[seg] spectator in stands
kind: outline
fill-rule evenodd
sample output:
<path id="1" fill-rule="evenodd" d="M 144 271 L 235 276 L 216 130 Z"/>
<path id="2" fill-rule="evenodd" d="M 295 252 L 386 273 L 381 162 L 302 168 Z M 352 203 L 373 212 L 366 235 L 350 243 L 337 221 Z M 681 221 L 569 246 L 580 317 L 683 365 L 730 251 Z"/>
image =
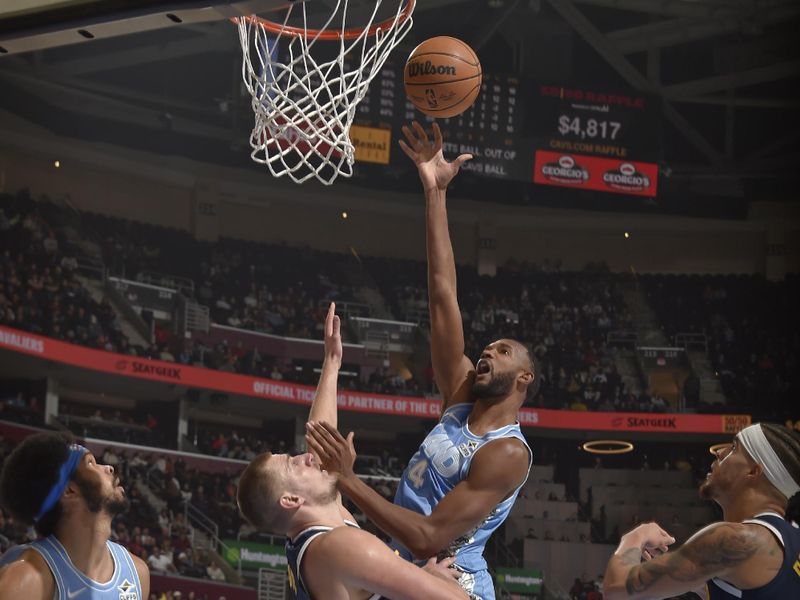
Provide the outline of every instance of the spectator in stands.
<path id="1" fill-rule="evenodd" d="M 149 527 L 143 527 L 139 539 L 139 544 L 149 553 L 153 552 L 156 546 L 156 542 L 155 538 L 151 535 Z"/>
<path id="2" fill-rule="evenodd" d="M 196 563 L 191 549 L 186 549 L 186 550 L 178 552 L 175 559 L 176 568 L 181 575 L 188 577 L 202 578 L 208 576 L 205 567 Z"/>
<path id="3" fill-rule="evenodd" d="M 148 463 L 143 458 L 140 452 L 136 452 L 128 463 L 129 468 L 133 471 L 138 472 L 147 467 Z"/>
<path id="4" fill-rule="evenodd" d="M 580 578 L 576 578 L 572 586 L 569 591 L 570 600 L 585 600 L 584 587 L 582 582 Z"/>
<path id="5" fill-rule="evenodd" d="M 107 465 L 109 465 L 117 469 L 120 462 L 119 458 L 113 449 L 109 445 L 104 452 L 102 458 L 102 462 Z"/>
<path id="6" fill-rule="evenodd" d="M 152 553 L 148 559 L 148 564 L 152 570 L 158 573 L 177 573 L 177 570 L 174 564 L 172 553 L 155 545 Z"/>
<path id="7" fill-rule="evenodd" d="M 206 567 L 206 572 L 209 577 L 213 580 L 218 581 L 225 581 L 225 577 L 224 573 L 216 563 L 212 562 Z"/>

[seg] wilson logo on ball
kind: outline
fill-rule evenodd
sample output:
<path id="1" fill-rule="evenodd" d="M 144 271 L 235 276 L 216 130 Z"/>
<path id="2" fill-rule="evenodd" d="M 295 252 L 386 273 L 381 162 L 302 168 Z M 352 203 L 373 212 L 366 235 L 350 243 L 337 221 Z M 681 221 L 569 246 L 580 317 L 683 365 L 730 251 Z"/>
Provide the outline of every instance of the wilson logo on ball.
<path id="1" fill-rule="evenodd" d="M 428 75 L 456 75 L 456 67 L 452 65 L 434 65 L 430 60 L 423 62 L 408 62 L 408 77 L 414 77 Z"/>

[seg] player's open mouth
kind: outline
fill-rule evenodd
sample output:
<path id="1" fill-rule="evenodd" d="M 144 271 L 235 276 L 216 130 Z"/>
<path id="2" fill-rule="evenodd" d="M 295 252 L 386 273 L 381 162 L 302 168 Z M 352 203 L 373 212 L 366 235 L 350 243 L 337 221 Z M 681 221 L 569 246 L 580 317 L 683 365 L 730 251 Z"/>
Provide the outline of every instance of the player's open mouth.
<path id="1" fill-rule="evenodd" d="M 491 371 L 491 365 L 487 359 L 480 359 L 476 366 L 476 374 L 480 375 L 488 373 Z"/>

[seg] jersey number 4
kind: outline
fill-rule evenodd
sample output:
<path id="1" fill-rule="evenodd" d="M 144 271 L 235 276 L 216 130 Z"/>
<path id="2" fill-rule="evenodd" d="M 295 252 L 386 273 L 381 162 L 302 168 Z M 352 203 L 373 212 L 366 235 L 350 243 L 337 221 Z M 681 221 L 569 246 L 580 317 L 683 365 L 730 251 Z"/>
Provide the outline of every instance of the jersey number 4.
<path id="1" fill-rule="evenodd" d="M 407 475 L 408 479 L 416 489 L 420 489 L 424 482 L 428 464 L 427 459 L 421 458 L 409 469 Z"/>
<path id="2" fill-rule="evenodd" d="M 408 472 L 408 479 L 416 489 L 420 489 L 424 482 L 429 462 L 427 458 L 422 458 L 423 455 L 430 458 L 431 463 L 436 472 L 443 477 L 451 477 L 457 473 L 460 467 L 459 452 L 446 434 L 430 434 L 423 443 L 421 452 L 416 455 L 421 457 L 417 462 L 413 463 Z"/>

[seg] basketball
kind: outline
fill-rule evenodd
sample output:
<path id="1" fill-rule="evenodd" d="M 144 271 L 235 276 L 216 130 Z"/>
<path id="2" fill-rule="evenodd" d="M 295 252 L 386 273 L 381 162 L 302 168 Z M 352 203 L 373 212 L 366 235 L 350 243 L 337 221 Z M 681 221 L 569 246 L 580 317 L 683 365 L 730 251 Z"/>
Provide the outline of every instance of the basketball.
<path id="1" fill-rule="evenodd" d="M 473 104 L 481 89 L 482 73 L 480 62 L 472 48 L 460 40 L 446 36 L 438 36 L 424 41 L 413 50 L 407 61 L 404 72 L 404 84 L 407 97 L 420 111 L 429 116 L 443 118 L 454 117 L 464 112 Z"/>

